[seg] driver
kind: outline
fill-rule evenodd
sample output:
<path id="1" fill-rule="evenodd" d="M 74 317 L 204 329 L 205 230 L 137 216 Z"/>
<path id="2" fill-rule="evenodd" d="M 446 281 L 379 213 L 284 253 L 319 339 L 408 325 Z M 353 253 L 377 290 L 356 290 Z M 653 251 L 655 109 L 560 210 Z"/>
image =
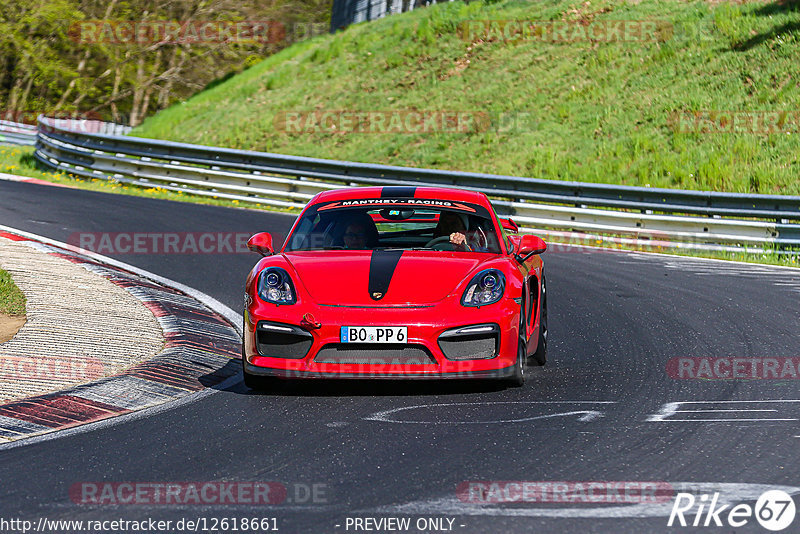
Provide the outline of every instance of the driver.
<path id="1" fill-rule="evenodd" d="M 462 217 L 456 213 L 447 211 L 440 212 L 439 220 L 434 231 L 434 237 L 438 237 L 449 236 L 450 242 L 454 245 L 456 250 L 469 250 L 469 246 L 467 243 L 466 233 L 467 229 Z"/>
<path id="2" fill-rule="evenodd" d="M 352 250 L 362 250 L 374 248 L 377 244 L 378 233 L 374 222 L 370 216 L 366 214 L 358 214 L 360 215 L 350 217 L 344 221 L 345 229 L 342 235 L 342 241 L 345 248 Z"/>

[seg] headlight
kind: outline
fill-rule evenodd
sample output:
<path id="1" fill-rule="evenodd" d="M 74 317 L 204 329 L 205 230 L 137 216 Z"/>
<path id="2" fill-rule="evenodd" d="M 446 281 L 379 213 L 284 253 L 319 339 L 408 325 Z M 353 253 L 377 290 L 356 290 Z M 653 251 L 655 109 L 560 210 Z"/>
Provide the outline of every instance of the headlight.
<path id="1" fill-rule="evenodd" d="M 463 295 L 461 301 L 462 305 L 475 307 L 487 305 L 495 303 L 501 299 L 503 295 L 505 287 L 505 277 L 501 271 L 494 269 L 488 269 L 478 273 L 472 278 Z"/>
<path id="2" fill-rule="evenodd" d="M 260 274 L 258 286 L 258 294 L 261 299 L 267 302 L 278 304 L 294 304 L 296 301 L 296 296 L 293 284 L 291 279 L 287 272 L 283 269 L 278 267 L 270 267 L 263 270 Z"/>

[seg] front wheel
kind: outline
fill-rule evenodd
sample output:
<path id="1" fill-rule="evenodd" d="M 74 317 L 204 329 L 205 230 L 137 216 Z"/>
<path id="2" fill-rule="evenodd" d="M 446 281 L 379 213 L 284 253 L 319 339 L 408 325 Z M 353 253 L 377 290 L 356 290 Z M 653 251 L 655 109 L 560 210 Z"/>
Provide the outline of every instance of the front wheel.
<path id="1" fill-rule="evenodd" d="M 524 301 L 520 308 L 520 322 L 518 332 L 518 336 L 517 357 L 513 373 L 506 380 L 509 386 L 514 387 L 520 387 L 524 384 L 525 378 L 525 366 L 527 358 L 526 327 L 526 323 L 524 309 Z"/>
<path id="2" fill-rule="evenodd" d="M 546 365 L 547 357 L 547 338 L 548 334 L 547 305 L 546 280 L 542 272 L 541 289 L 541 293 L 539 301 L 539 334 L 536 352 L 532 356 L 533 360 L 540 366 Z"/>
<path id="3" fill-rule="evenodd" d="M 272 379 L 269 377 L 263 377 L 249 374 L 245 370 L 244 375 L 244 382 L 245 386 L 252 390 L 261 391 L 265 390 L 270 389 L 270 383 Z"/>
<path id="4" fill-rule="evenodd" d="M 275 377 L 254 375 L 247 372 L 245 365 L 245 359 L 244 348 L 242 351 L 242 367 L 245 386 L 252 390 L 261 391 L 275 389 L 277 385 L 277 378 Z"/>

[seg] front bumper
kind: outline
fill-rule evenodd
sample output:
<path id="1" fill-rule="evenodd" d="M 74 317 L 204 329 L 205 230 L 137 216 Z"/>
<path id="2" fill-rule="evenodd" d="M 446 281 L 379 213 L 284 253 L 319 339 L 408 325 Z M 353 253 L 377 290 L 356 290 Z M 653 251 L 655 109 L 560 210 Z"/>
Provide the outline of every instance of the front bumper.
<path id="1" fill-rule="evenodd" d="M 477 379 L 506 377 L 512 374 L 516 363 L 519 316 L 519 306 L 513 299 L 505 298 L 498 303 L 480 308 L 467 308 L 447 302 L 425 307 L 374 307 L 370 308 L 335 306 L 277 306 L 256 301 L 245 311 L 244 364 L 246 372 L 253 375 L 298 378 Z M 405 344 L 379 345 L 341 344 L 340 334 L 341 326 L 407 326 L 408 338 Z M 264 325 L 271 335 L 285 336 L 282 341 L 292 349 L 287 350 L 264 341 L 275 337 L 263 337 Z M 478 326 L 480 334 L 460 334 L 461 329 Z M 463 345 L 454 350 L 454 339 L 462 339 L 472 342 L 471 346 Z M 480 336 L 495 336 L 491 344 Z M 318 326 L 309 324 L 310 317 Z"/>
<path id="2" fill-rule="evenodd" d="M 310 371 L 292 369 L 268 368 L 253 365 L 244 360 L 244 370 L 251 375 L 289 379 L 371 379 L 404 380 L 410 379 L 417 380 L 464 379 L 501 379 L 509 377 L 513 374 L 514 370 L 513 366 L 508 368 L 489 370 L 440 373 L 436 374 L 432 373 L 408 373 L 394 374 L 380 371 L 340 372 L 342 371 L 332 372 Z"/>

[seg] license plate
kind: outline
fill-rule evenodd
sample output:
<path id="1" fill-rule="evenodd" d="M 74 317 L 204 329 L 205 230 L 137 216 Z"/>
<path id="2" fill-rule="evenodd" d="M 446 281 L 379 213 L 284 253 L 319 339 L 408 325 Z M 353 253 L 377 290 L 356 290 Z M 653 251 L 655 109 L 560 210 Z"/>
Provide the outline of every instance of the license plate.
<path id="1" fill-rule="evenodd" d="M 369 326 L 342 326 L 340 338 L 342 343 L 406 343 L 407 339 L 407 327 L 393 327 L 385 326 L 381 327 Z"/>

